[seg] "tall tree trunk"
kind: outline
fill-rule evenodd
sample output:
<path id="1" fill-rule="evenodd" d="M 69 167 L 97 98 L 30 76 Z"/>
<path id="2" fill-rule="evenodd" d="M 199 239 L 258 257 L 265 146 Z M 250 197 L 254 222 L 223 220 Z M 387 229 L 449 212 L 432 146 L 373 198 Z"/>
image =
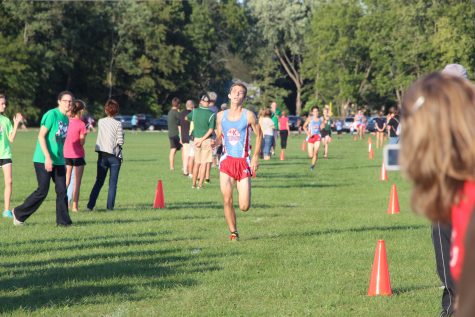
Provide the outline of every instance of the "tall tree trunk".
<path id="1" fill-rule="evenodd" d="M 297 90 L 296 103 L 296 114 L 299 115 L 300 115 L 302 108 L 302 103 L 301 98 L 302 88 L 300 84 L 296 85 Z"/>
<path id="2" fill-rule="evenodd" d="M 303 82 L 302 78 L 296 67 L 289 58 L 284 50 L 281 51 L 278 47 L 274 47 L 274 51 L 279 60 L 281 64 L 284 68 L 290 78 L 291 78 L 295 85 L 297 90 L 296 105 L 296 114 L 300 116 L 301 110 L 301 93 Z"/>

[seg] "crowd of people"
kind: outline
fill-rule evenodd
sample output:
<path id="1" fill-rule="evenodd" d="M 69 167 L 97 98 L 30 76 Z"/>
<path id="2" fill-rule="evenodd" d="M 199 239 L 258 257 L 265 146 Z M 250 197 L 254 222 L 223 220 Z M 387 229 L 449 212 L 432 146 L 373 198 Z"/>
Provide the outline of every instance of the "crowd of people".
<path id="1" fill-rule="evenodd" d="M 401 144 L 400 162 L 403 172 L 413 184 L 412 207 L 433 221 L 433 240 L 439 277 L 444 285 L 441 316 L 452 316 L 457 309 L 457 316 L 472 316 L 475 312 L 475 293 L 473 285 L 475 258 L 472 248 L 475 244 L 475 145 L 475 127 L 472 122 L 475 117 L 475 87 L 467 78 L 467 72 L 460 64 L 450 64 L 443 71 L 431 74 L 416 81 L 405 94 L 400 110 L 392 107 L 386 117 L 380 111 L 375 121 L 376 147 L 382 147 L 387 136 L 388 144 Z M 219 182 L 223 200 L 224 214 L 231 240 L 239 240 L 239 235 L 232 193 L 237 189 L 239 210 L 248 211 L 251 205 L 251 177 L 257 172 L 260 157 L 267 161 L 275 154 L 277 141 L 280 137 L 281 157 L 285 154 L 290 128 L 286 111 L 281 111 L 275 102 L 260 111 L 258 116 L 243 107 L 247 94 L 247 87 L 241 83 L 234 83 L 228 93 L 229 104 L 223 104 L 218 110 L 216 93 L 209 92 L 202 95 L 197 106 L 190 100 L 186 101 L 184 109 L 180 111 L 180 100 L 173 97 L 168 115 L 168 135 L 170 144 L 169 167 L 173 172 L 176 152 L 181 150 L 182 174 L 191 178 L 191 189 L 198 190 L 210 182 L 210 168 L 219 166 Z M 13 123 L 3 114 L 7 105 L 6 95 L 0 95 L 0 165 L 3 170 L 5 184 L 3 217 L 11 217 L 15 225 L 22 225 L 41 205 L 48 193 L 51 179 L 55 183 L 56 201 L 56 223 L 60 226 L 70 226 L 72 222 L 68 211 L 77 212 L 82 177 L 86 163 L 84 147 L 88 128 L 82 119 L 87 105 L 67 90 L 58 94 L 58 106 L 43 114 L 33 157 L 33 162 L 38 184 L 37 189 L 18 206 L 10 208 L 12 190 L 12 163 L 11 146 L 23 117 L 20 113 L 14 114 Z M 87 210 L 93 210 L 108 173 L 109 185 L 106 209 L 114 210 L 118 178 L 122 160 L 123 131 L 121 123 L 113 118 L 119 112 L 119 104 L 110 98 L 104 105 L 105 117 L 98 121 L 98 132 L 95 148 L 97 155 L 97 175 L 87 203 Z M 311 171 L 316 167 L 321 143 L 323 143 L 323 158 L 327 160 L 334 127 L 340 135 L 343 123 L 332 120 L 330 107 L 325 105 L 320 116 L 320 108 L 313 106 L 303 125 Z M 358 109 L 354 119 L 355 138 L 364 139 L 367 121 L 362 109 Z M 255 150 L 251 153 L 250 132 L 255 134 Z M 73 188 L 70 201 L 67 196 L 67 188 L 70 184 Z"/>

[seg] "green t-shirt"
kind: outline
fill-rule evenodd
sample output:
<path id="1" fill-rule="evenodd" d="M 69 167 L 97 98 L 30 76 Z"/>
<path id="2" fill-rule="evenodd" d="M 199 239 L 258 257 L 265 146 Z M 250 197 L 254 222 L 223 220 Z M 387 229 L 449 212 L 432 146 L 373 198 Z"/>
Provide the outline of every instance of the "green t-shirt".
<path id="1" fill-rule="evenodd" d="M 279 117 L 281 114 L 281 113 L 280 109 L 277 108 L 275 113 L 272 113 L 272 118 L 271 118 L 274 124 L 274 129 L 279 130 Z"/>
<path id="2" fill-rule="evenodd" d="M 62 114 L 58 108 L 55 108 L 44 114 L 41 120 L 41 126 L 45 126 L 48 131 L 45 138 L 47 147 L 54 165 L 65 165 L 64 160 L 63 151 L 64 143 L 67 133 L 69 121 L 66 115 Z M 45 157 L 38 140 L 37 142 L 36 147 L 33 157 L 33 162 L 41 163 L 45 163 Z"/>
<path id="3" fill-rule="evenodd" d="M 209 129 L 215 129 L 216 125 L 216 114 L 209 109 L 205 107 L 200 106 L 199 108 L 195 109 L 187 115 L 187 119 L 191 122 L 191 120 L 194 124 L 194 128 L 192 133 L 194 137 L 199 138 L 203 137 L 207 133 Z"/>
<path id="4" fill-rule="evenodd" d="M 10 143 L 8 137 L 11 133 L 13 128 L 10 120 L 6 117 L 2 115 L 0 115 L 0 159 L 11 159 L 12 157 L 10 146 Z"/>
<path id="5" fill-rule="evenodd" d="M 179 119 L 179 112 L 175 109 L 172 108 L 168 113 L 167 119 L 168 127 L 168 136 L 170 137 L 174 137 L 179 135 L 178 125 Z"/>

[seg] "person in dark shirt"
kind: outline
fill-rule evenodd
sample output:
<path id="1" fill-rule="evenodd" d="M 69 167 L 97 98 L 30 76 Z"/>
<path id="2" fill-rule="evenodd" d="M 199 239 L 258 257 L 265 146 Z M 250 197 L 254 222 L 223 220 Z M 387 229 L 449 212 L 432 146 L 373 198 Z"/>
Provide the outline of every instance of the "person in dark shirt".
<path id="1" fill-rule="evenodd" d="M 379 110 L 378 117 L 374 119 L 375 123 L 376 135 L 376 148 L 379 148 L 383 146 L 384 136 L 386 128 L 386 119 L 387 118 L 383 117 L 383 112 Z"/>
<path id="2" fill-rule="evenodd" d="M 387 128 L 389 132 L 389 144 L 397 144 L 399 141 L 399 134 L 398 136 L 397 131 L 399 124 L 399 116 L 395 108 L 391 107 L 389 111 L 390 115 L 390 119 L 388 123 Z"/>
<path id="3" fill-rule="evenodd" d="M 183 173 L 186 177 L 192 171 L 193 161 L 193 156 L 189 156 L 190 147 L 190 122 L 186 118 L 189 113 L 193 110 L 194 104 L 192 100 L 187 100 L 184 110 L 180 113 L 179 118 L 179 128 L 182 146 L 183 146 L 182 154 L 183 168 Z M 190 157 L 191 159 L 191 168 L 189 168 L 190 164 Z"/>
<path id="4" fill-rule="evenodd" d="M 172 108 L 169 110 L 167 118 L 168 128 L 168 134 L 170 143 L 169 164 L 170 170 L 174 170 L 174 160 L 176 151 L 181 149 L 181 144 L 179 136 L 179 131 L 178 127 L 179 119 L 179 111 L 178 113 L 180 102 L 179 98 L 175 97 L 172 100 Z"/>

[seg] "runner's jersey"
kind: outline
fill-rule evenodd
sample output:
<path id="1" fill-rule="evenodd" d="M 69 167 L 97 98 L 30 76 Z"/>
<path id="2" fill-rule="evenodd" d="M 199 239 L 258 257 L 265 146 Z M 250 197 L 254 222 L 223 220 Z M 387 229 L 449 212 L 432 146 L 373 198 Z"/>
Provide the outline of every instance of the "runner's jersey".
<path id="1" fill-rule="evenodd" d="M 309 126 L 311 135 L 319 135 L 320 133 L 321 119 L 319 119 L 316 121 L 312 118 L 308 126 Z"/>
<path id="2" fill-rule="evenodd" d="M 358 124 L 362 124 L 363 120 L 363 115 L 356 115 L 355 118 L 355 122 Z"/>
<path id="3" fill-rule="evenodd" d="M 236 121 L 230 121 L 228 118 L 229 109 L 224 111 L 222 121 L 221 119 L 223 144 L 224 146 L 223 150 L 225 154 L 224 156 L 229 156 L 237 158 L 248 158 L 250 149 L 249 134 L 249 124 L 247 118 L 247 110 L 243 109 L 240 119 Z"/>

